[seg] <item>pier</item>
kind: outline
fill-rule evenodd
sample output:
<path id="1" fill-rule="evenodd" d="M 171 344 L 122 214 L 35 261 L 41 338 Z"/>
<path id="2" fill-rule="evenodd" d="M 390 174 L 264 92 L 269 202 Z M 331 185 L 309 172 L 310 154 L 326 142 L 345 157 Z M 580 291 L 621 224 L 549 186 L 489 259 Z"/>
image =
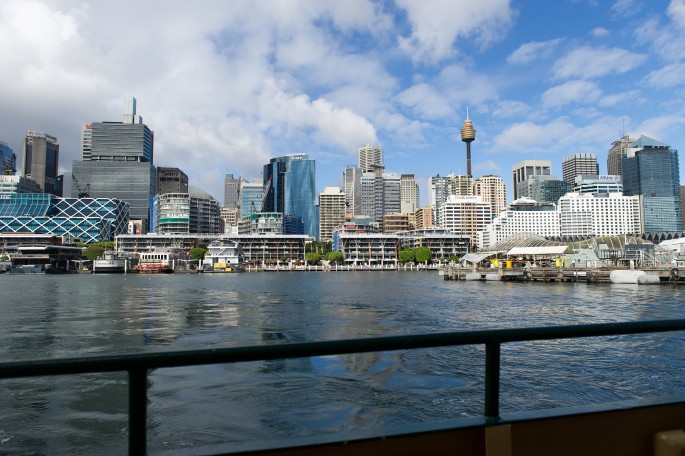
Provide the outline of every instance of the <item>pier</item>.
<path id="1" fill-rule="evenodd" d="M 612 271 L 631 271 L 630 269 L 615 267 L 533 267 L 495 268 L 480 268 L 453 266 L 449 266 L 439 270 L 445 280 L 468 281 L 472 280 L 495 281 L 542 282 L 573 282 L 596 283 L 611 283 L 610 276 Z M 666 266 L 668 267 L 652 267 L 640 268 L 639 271 L 644 271 L 647 276 L 659 277 L 657 282 L 655 278 L 651 283 L 664 283 L 662 284 L 685 282 L 685 267 L 682 272 L 678 267 Z"/>

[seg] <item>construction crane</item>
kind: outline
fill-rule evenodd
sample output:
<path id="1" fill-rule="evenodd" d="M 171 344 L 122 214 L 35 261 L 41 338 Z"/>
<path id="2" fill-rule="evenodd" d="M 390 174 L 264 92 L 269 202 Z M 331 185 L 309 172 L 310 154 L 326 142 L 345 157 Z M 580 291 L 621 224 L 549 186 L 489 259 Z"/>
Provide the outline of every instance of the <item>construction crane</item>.
<path id="1" fill-rule="evenodd" d="M 78 192 L 77 195 L 78 198 L 90 197 L 89 193 L 88 192 L 90 184 L 88 182 L 83 190 L 80 187 L 79 180 L 75 177 L 77 176 L 72 175 L 72 179 L 74 186 Z"/>

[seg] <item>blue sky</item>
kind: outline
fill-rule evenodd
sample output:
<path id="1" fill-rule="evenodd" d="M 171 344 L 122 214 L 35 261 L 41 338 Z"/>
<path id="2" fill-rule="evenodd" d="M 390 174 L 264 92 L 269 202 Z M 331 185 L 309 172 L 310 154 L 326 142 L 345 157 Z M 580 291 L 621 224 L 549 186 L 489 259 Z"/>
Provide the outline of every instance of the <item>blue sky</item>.
<path id="1" fill-rule="evenodd" d="M 458 135 L 468 108 L 478 135 L 472 146 L 473 175 L 502 175 L 510 195 L 512 164 L 525 159 L 551 159 L 553 173 L 561 175 L 561 158 L 571 153 L 596 153 L 603 174 L 609 145 L 625 132 L 635 138 L 643 134 L 685 151 L 685 0 L 545 0 L 525 1 L 491 0 L 304 1 L 139 1 L 3 0 L 0 4 L 0 137 L 19 154 L 25 130 L 43 131 L 58 137 L 61 146 L 60 171 L 69 171 L 78 154 L 81 123 L 121 119 L 122 96 L 135 96 L 143 119 L 155 132 L 155 165 L 183 168 L 192 184 L 223 200 L 223 176 L 227 171 L 251 180 L 259 177 L 263 166 L 272 157 L 304 152 L 317 161 L 317 188 L 340 185 L 344 167 L 355 163 L 359 145 L 382 144 L 387 172 L 414 173 L 421 188 L 422 205 L 428 202 L 427 180 L 436 174 L 465 173 L 465 148 Z"/>

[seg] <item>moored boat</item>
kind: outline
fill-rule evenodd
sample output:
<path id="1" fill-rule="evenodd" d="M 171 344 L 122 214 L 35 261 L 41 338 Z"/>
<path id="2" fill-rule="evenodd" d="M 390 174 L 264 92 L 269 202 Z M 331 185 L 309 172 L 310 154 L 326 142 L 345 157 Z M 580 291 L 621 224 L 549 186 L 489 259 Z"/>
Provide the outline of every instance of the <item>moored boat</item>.
<path id="1" fill-rule="evenodd" d="M 101 257 L 93 261 L 92 273 L 122 273 L 126 272 L 126 258 L 123 257 L 114 252 L 109 251 L 104 253 Z"/>
<path id="2" fill-rule="evenodd" d="M 139 262 L 133 269 L 141 273 L 173 273 L 176 261 L 180 258 L 179 253 L 170 251 L 158 251 L 154 252 L 144 252 L 139 254 Z"/>

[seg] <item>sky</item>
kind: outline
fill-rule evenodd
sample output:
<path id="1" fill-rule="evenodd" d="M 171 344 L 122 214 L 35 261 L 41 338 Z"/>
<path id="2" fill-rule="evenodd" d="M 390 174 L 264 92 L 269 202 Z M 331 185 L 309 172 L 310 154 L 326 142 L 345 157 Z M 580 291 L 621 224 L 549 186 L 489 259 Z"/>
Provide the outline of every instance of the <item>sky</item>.
<path id="1" fill-rule="evenodd" d="M 136 96 L 139 115 L 155 133 L 154 165 L 179 168 L 188 174 L 190 185 L 203 189 L 223 203 L 223 179 L 227 172 L 251 181 L 261 177 L 262 167 L 273 157 L 306 152 L 316 163 L 317 192 L 329 186 L 341 186 L 344 167 L 356 164 L 358 147 L 368 144 L 382 145 L 386 172 L 414 174 L 420 187 L 422 205 L 428 203 L 428 180 L 432 175 L 466 174 L 466 151 L 459 134 L 468 113 L 477 134 L 472 146 L 472 176 L 495 174 L 503 178 L 511 201 L 511 166 L 524 159 L 551 160 L 553 174 L 561 176 L 562 157 L 575 153 L 595 153 L 603 175 L 610 145 L 625 133 L 635 139 L 644 134 L 685 152 L 685 0 L 416 0 L 370 1 L 366 0 L 154 1 L 1 0 L 0 9 L 0 138 L 17 153 L 20 172 L 21 144 L 27 129 L 55 135 L 60 143 L 60 173 L 71 171 L 73 161 L 80 159 L 80 128 L 84 123 L 122 120 L 122 97 Z M 685 177 L 685 160 L 680 159 L 681 182 Z"/>

